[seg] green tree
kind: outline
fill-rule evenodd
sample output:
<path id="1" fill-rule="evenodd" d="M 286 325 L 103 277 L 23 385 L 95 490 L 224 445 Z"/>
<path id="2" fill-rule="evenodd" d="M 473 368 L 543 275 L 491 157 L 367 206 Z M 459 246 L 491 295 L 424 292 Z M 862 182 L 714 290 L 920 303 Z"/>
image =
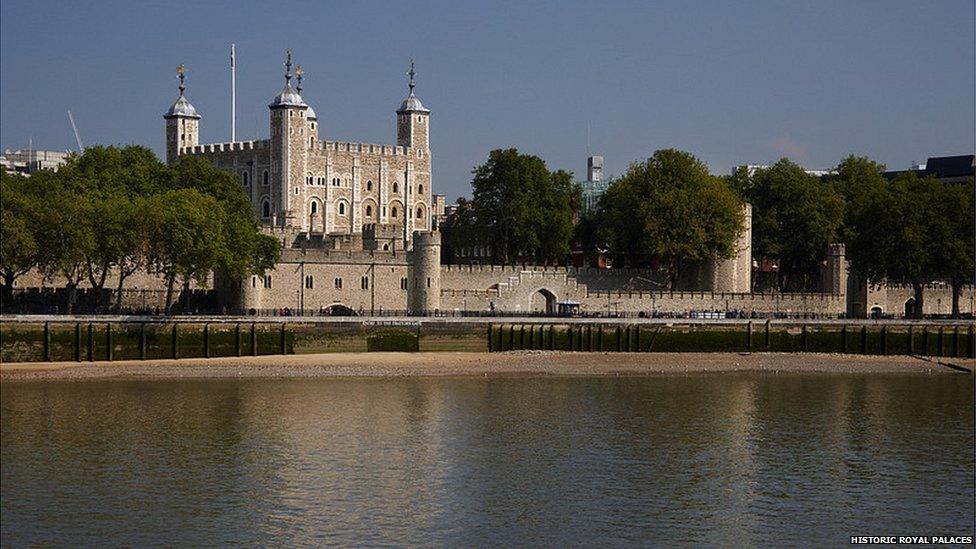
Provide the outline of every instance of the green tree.
<path id="1" fill-rule="evenodd" d="M 172 307 L 175 285 L 180 280 L 183 284 L 184 296 L 188 291 L 191 280 L 203 285 L 212 271 L 221 265 L 221 261 L 227 254 L 222 224 L 224 219 L 223 211 L 217 199 L 194 189 L 179 189 L 152 196 L 147 205 L 147 224 L 149 237 L 148 260 L 153 270 L 163 276 L 167 290 L 165 310 L 170 311 Z"/>
<path id="2" fill-rule="evenodd" d="M 550 172 L 543 160 L 538 157 L 519 153 L 516 148 L 490 151 L 487 162 L 473 170 L 473 198 L 463 216 L 454 226 L 459 233 L 475 237 L 466 244 L 476 243 L 490 247 L 494 260 L 507 263 L 520 259 L 529 259 L 540 262 L 563 262 L 569 253 L 575 213 L 580 209 L 582 202 L 581 193 L 568 172 L 562 171 Z"/>
<path id="3" fill-rule="evenodd" d="M 42 171 L 31 175 L 30 184 L 35 185 L 40 195 L 35 223 L 38 229 L 39 258 L 38 267 L 45 276 L 53 278 L 59 276 L 64 279 L 67 292 L 67 313 L 73 312 L 77 299 L 77 286 L 87 276 L 88 263 L 99 237 L 93 229 L 92 219 L 94 214 L 91 200 L 85 200 L 80 190 L 54 172 Z"/>
<path id="4" fill-rule="evenodd" d="M 0 167 L 0 272 L 3 278 L 3 303 L 7 305 L 12 304 L 13 294 L 13 286 L 17 278 L 25 274 L 38 265 L 40 250 L 38 240 L 36 219 L 38 202 L 28 178 L 15 174 L 11 174 Z"/>
<path id="5" fill-rule="evenodd" d="M 974 202 L 974 182 L 971 177 L 968 182 L 940 184 L 938 195 L 934 199 L 933 209 L 943 222 L 936 223 L 939 232 L 932 237 L 935 242 L 934 256 L 939 264 L 936 268 L 950 283 L 952 288 L 952 316 L 959 317 L 959 302 L 962 286 L 976 284 L 976 271 L 974 241 L 976 234 L 976 208 Z"/>
<path id="6" fill-rule="evenodd" d="M 826 255 L 828 244 L 837 240 L 844 213 L 844 201 L 834 186 L 818 177 L 808 174 L 799 166 L 785 158 L 767 168 L 758 169 L 750 175 L 740 169 L 732 178 L 744 196 L 753 205 L 753 256 L 775 259 L 779 262 L 778 284 L 781 291 L 808 289 L 818 278 L 820 266 Z"/>
<path id="7" fill-rule="evenodd" d="M 672 289 L 689 262 L 720 258 L 731 258 L 736 254 L 735 241 L 743 229 L 742 201 L 724 180 L 709 174 L 706 166 L 691 154 L 673 149 L 658 150 L 649 160 L 632 164 L 624 175 L 612 182 L 601 200 L 596 219 L 600 240 L 614 253 L 629 257 L 632 264 L 643 264 L 655 258 L 667 265 L 669 284 Z"/>

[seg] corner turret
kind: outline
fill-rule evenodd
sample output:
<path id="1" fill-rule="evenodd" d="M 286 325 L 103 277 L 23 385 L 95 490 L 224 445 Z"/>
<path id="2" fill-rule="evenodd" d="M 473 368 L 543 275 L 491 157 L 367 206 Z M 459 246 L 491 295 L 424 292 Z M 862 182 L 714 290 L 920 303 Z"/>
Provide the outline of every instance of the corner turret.
<path id="1" fill-rule="evenodd" d="M 166 133 L 166 162 L 171 165 L 176 162 L 183 149 L 199 145 L 199 121 L 201 117 L 185 96 L 185 67 L 181 63 L 176 70 L 180 83 L 179 87 L 180 95 L 173 105 L 164 114 Z"/>

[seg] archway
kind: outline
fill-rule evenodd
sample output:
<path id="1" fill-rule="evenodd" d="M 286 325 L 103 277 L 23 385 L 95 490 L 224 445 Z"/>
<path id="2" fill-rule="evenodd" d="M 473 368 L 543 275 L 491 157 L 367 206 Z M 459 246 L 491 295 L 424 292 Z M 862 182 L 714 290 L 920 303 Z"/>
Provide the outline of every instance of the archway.
<path id="1" fill-rule="evenodd" d="M 355 311 L 347 306 L 336 303 L 322 308 L 321 314 L 325 316 L 357 316 Z"/>
<path id="2" fill-rule="evenodd" d="M 556 311 L 556 298 L 554 294 L 545 288 L 542 288 L 533 293 L 530 297 L 529 310 L 537 314 L 554 314 Z"/>
<path id="3" fill-rule="evenodd" d="M 879 306 L 873 306 L 870 310 L 870 317 L 874 319 L 877 319 L 882 317 L 883 311 L 881 307 Z"/>
<path id="4" fill-rule="evenodd" d="M 914 297 L 910 297 L 905 301 L 904 306 L 904 314 L 905 318 L 916 318 L 916 301 Z"/>

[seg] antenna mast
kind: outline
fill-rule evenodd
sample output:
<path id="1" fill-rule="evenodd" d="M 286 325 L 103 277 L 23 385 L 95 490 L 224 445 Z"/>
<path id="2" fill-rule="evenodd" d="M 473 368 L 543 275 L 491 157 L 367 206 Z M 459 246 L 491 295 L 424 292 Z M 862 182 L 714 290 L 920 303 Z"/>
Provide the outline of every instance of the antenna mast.
<path id="1" fill-rule="evenodd" d="M 231 141 L 236 143 L 236 65 L 235 44 L 231 43 L 231 50 L 230 64 L 231 72 L 231 88 L 232 93 L 231 102 Z"/>
<path id="2" fill-rule="evenodd" d="M 84 148 L 80 136 L 79 132 L 77 128 L 72 114 L 70 110 L 68 110 L 67 113 L 73 130 L 77 145 L 78 145 L 79 153 L 84 153 Z"/>

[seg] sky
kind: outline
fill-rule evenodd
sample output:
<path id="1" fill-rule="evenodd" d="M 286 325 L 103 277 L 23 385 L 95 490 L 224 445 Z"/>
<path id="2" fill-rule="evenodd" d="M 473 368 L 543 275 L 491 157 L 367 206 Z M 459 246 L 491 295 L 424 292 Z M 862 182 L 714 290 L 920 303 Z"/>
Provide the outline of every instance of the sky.
<path id="1" fill-rule="evenodd" d="M 493 149 L 512 147 L 542 157 L 551 169 L 566 169 L 584 179 L 587 154 L 603 154 L 606 174 L 617 175 L 662 147 L 687 150 L 705 161 L 713 173 L 728 173 L 734 165 L 771 163 L 784 156 L 812 170 L 832 167 L 847 154 L 866 155 L 897 170 L 932 156 L 973 153 L 976 148 L 976 6 L 973 0 L 902 1 L 642 2 L 523 2 L 410 1 L 320 2 L 38 1 L 3 0 L 0 4 L 0 149 L 25 148 L 30 137 L 36 149 L 61 150 L 77 148 L 66 111 L 72 111 L 84 144 L 142 144 L 164 157 L 163 113 L 178 96 L 175 66 L 187 65 L 187 96 L 201 114 L 201 143 L 230 141 L 230 43 L 237 43 L 237 140 L 269 137 L 268 103 L 282 87 L 285 49 L 305 68 L 304 99 L 318 112 L 322 139 L 385 144 L 395 144 L 395 110 L 406 94 L 409 59 L 416 58 L 418 95 L 430 110 L 434 192 L 453 198 L 470 195 L 471 170 Z"/>

